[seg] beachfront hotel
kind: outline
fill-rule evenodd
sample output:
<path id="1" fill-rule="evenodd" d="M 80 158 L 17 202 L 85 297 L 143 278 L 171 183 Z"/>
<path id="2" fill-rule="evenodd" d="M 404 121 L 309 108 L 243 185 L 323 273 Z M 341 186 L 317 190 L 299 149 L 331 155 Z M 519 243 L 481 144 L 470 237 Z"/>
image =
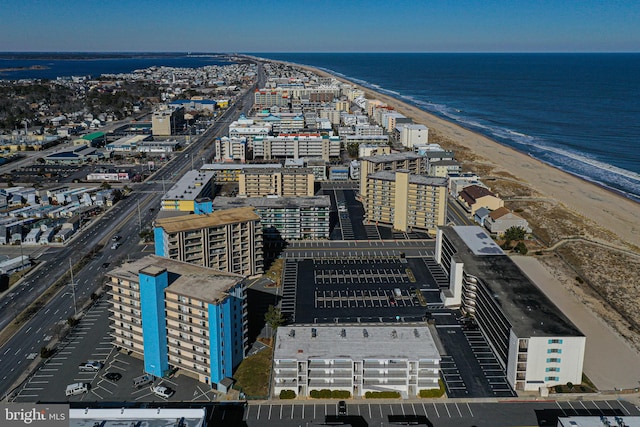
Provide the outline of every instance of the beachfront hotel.
<path id="1" fill-rule="evenodd" d="M 222 210 L 206 214 L 193 214 L 157 219 L 154 224 L 155 255 L 161 256 L 223 271 L 251 277 L 262 274 L 263 270 L 262 239 L 262 227 L 260 223 L 260 218 L 251 207 L 243 207 L 234 209 Z"/>
<path id="2" fill-rule="evenodd" d="M 274 396 L 285 390 L 293 390 L 299 398 L 309 396 L 311 391 L 324 389 L 349 391 L 354 398 L 364 396 L 366 392 L 396 391 L 405 399 L 416 397 L 421 390 L 439 389 L 440 356 L 428 327 L 423 324 L 410 325 L 405 323 L 392 325 L 376 324 L 338 325 L 295 325 L 278 328 L 273 359 Z"/>
<path id="3" fill-rule="evenodd" d="M 238 182 L 240 174 L 245 170 L 267 168 L 271 169 L 282 168 L 282 164 L 278 163 L 263 163 L 259 164 L 235 163 L 215 163 L 211 164 L 205 164 L 199 169 L 202 171 L 210 171 L 214 172 L 214 181 L 217 183 L 234 182 Z"/>
<path id="4" fill-rule="evenodd" d="M 397 153 L 364 157 L 360 159 L 360 196 L 363 201 L 367 196 L 367 178 L 369 174 L 381 171 L 385 171 L 406 170 L 414 174 L 424 174 L 426 170 L 426 160 L 421 155 L 411 152 L 405 152 L 401 153 Z"/>
<path id="5" fill-rule="evenodd" d="M 435 259 L 448 276 L 449 286 L 441 292 L 446 307 L 459 308 L 474 319 L 493 350 L 506 373 L 508 381 L 515 391 L 538 391 L 544 387 L 550 387 L 571 382 L 579 385 L 582 381 L 582 375 L 586 338 L 578 329 L 541 291 L 517 266 L 490 237 L 485 230 L 477 226 L 440 227 L 437 234 Z"/>
<path id="6" fill-rule="evenodd" d="M 255 209 L 263 228 L 263 240 L 278 240 L 328 239 L 330 230 L 330 216 L 331 202 L 328 195 L 322 196 L 286 197 L 218 197 L 213 201 L 213 211 L 244 207 L 250 207 Z"/>
<path id="7" fill-rule="evenodd" d="M 394 230 L 404 231 L 421 230 L 435 236 L 438 226 L 446 224 L 447 178 L 433 177 L 412 174 L 407 170 L 396 170 L 394 171 L 382 171 L 368 174 L 365 182 L 366 196 L 362 201 L 365 211 L 365 220 L 371 223 L 391 225 Z"/>
<path id="8" fill-rule="evenodd" d="M 247 346 L 247 321 L 246 292 L 243 276 L 219 271 L 152 255 L 121 266 L 107 273 L 110 289 L 108 293 L 110 304 L 110 332 L 114 346 L 121 348 L 144 360 L 144 371 L 157 377 L 161 377 L 176 367 L 184 374 L 207 384 L 215 385 L 226 377 L 230 377 L 234 368 L 243 360 Z"/>
<path id="9" fill-rule="evenodd" d="M 313 196 L 315 193 L 315 180 L 313 170 L 306 168 L 254 168 L 243 170 L 239 175 L 239 185 L 238 196 L 257 197 L 273 195 L 286 197 L 305 196 Z"/>

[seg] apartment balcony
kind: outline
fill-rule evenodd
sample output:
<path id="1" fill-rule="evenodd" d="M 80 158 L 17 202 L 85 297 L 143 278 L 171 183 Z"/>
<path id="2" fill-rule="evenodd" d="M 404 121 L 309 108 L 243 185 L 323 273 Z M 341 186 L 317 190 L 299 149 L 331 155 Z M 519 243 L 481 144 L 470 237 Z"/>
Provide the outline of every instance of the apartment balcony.
<path id="1" fill-rule="evenodd" d="M 186 359 L 194 360 L 193 357 L 194 355 L 200 358 L 204 358 L 204 361 L 196 360 L 196 363 L 201 363 L 204 365 L 209 365 L 209 355 L 208 350 L 193 350 L 193 346 L 183 345 L 178 345 L 169 343 L 167 347 L 169 354 Z"/>
<path id="2" fill-rule="evenodd" d="M 113 330 L 108 334 L 113 337 L 117 341 L 114 341 L 114 345 L 121 346 L 120 340 L 123 339 L 127 341 L 133 342 L 135 344 L 139 345 L 140 348 L 143 348 L 143 344 L 142 337 L 134 335 L 130 336 L 127 335 L 128 331 L 122 331 L 118 329 L 111 329 Z M 134 348 L 136 347 L 131 347 Z"/>
<path id="3" fill-rule="evenodd" d="M 403 386 L 407 384 L 407 379 L 374 379 L 366 378 L 362 381 L 364 385 L 375 386 L 383 386 L 388 385 Z"/>
<path id="4" fill-rule="evenodd" d="M 308 364 L 308 368 L 311 369 L 352 369 L 352 362 L 341 362 L 325 363 L 325 361 L 317 361 L 311 360 Z"/>
<path id="5" fill-rule="evenodd" d="M 323 388 L 346 387 L 352 387 L 353 383 L 352 380 L 336 379 L 328 379 L 320 380 L 322 379 L 309 378 L 309 388 Z"/>
<path id="6" fill-rule="evenodd" d="M 314 378 L 350 378 L 353 376 L 353 372 L 351 370 L 347 371 L 337 371 L 329 370 L 332 372 L 321 371 L 315 370 L 311 370 L 308 372 L 308 376 Z"/>

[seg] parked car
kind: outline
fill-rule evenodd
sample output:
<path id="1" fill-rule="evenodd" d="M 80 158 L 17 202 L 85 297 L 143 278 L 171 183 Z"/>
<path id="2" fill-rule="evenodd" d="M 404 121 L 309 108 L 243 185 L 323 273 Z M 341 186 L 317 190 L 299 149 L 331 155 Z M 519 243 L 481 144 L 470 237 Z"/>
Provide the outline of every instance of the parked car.
<path id="1" fill-rule="evenodd" d="M 149 374 L 145 374 L 134 378 L 133 383 L 133 387 L 139 388 L 148 384 L 149 384 L 153 383 L 154 379 L 155 378 L 151 375 Z"/>
<path id="2" fill-rule="evenodd" d="M 158 396 L 161 397 L 169 399 L 174 393 L 174 390 L 171 389 L 165 386 L 157 385 L 159 386 L 156 386 L 152 387 L 152 392 Z"/>
<path id="3" fill-rule="evenodd" d="M 102 362 L 96 361 L 88 361 L 79 365 L 80 372 L 81 371 L 96 372 L 100 370 L 103 366 Z"/>
<path id="4" fill-rule="evenodd" d="M 110 381 L 116 382 L 120 380 L 122 378 L 122 374 L 115 372 L 109 372 L 104 375 L 104 378 Z"/>
<path id="5" fill-rule="evenodd" d="M 347 411 L 346 402 L 344 401 L 339 401 L 338 404 L 338 415 L 347 415 Z"/>

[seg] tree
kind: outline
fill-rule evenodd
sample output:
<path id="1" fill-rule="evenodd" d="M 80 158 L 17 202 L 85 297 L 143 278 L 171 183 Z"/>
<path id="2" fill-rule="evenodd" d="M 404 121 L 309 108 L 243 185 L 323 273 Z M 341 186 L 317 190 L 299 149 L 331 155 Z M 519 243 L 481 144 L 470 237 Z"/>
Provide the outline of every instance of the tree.
<path id="1" fill-rule="evenodd" d="M 515 241 L 522 240 L 524 239 L 526 235 L 526 231 L 524 228 L 520 227 L 511 227 L 505 231 L 504 236 L 505 240 L 510 240 Z"/>
<path id="2" fill-rule="evenodd" d="M 266 313 L 265 314 L 265 323 L 274 331 L 285 322 L 281 312 L 279 308 L 272 306 L 274 305 L 269 305 Z"/>
<path id="3" fill-rule="evenodd" d="M 528 253 L 528 249 L 525 244 L 525 243 L 521 241 L 515 247 L 515 251 L 520 254 L 522 255 L 526 255 Z"/>
<path id="4" fill-rule="evenodd" d="M 111 185 L 107 182 L 106 181 L 102 183 L 101 186 L 102 189 L 111 189 Z"/>

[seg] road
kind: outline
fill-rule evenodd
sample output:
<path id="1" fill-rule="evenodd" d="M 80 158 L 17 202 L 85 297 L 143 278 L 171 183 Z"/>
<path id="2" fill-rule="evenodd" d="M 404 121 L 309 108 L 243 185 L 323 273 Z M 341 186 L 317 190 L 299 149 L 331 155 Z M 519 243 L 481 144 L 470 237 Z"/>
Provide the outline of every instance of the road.
<path id="1" fill-rule="evenodd" d="M 128 254 L 140 254 L 138 232 L 152 223 L 154 212 L 159 209 L 164 185 L 170 186 L 190 168 L 194 159 L 207 159 L 213 155 L 213 138 L 228 134 L 228 124 L 242 113 L 232 104 L 212 126 L 199 136 L 177 156 L 163 168 L 157 171 L 147 182 L 131 185 L 133 190 L 130 195 L 119 202 L 101 217 L 85 227 L 65 248 L 51 250 L 40 258 L 43 264 L 27 276 L 0 301 L 0 328 L 6 327 L 21 311 L 32 303 L 69 270 L 69 260 L 74 264 L 92 250 L 104 245 L 82 270 L 75 273 L 75 296 L 78 307 L 103 285 L 103 263 L 117 264 Z M 0 398 L 4 397 L 24 372 L 34 353 L 39 354 L 40 348 L 48 343 L 66 320 L 74 314 L 73 294 L 69 285 L 61 290 L 9 339 L 0 346 Z M 253 91 L 251 87 L 238 101 L 246 112 L 253 104 Z M 119 249 L 111 249 L 111 236 L 117 234 L 122 236 Z"/>

